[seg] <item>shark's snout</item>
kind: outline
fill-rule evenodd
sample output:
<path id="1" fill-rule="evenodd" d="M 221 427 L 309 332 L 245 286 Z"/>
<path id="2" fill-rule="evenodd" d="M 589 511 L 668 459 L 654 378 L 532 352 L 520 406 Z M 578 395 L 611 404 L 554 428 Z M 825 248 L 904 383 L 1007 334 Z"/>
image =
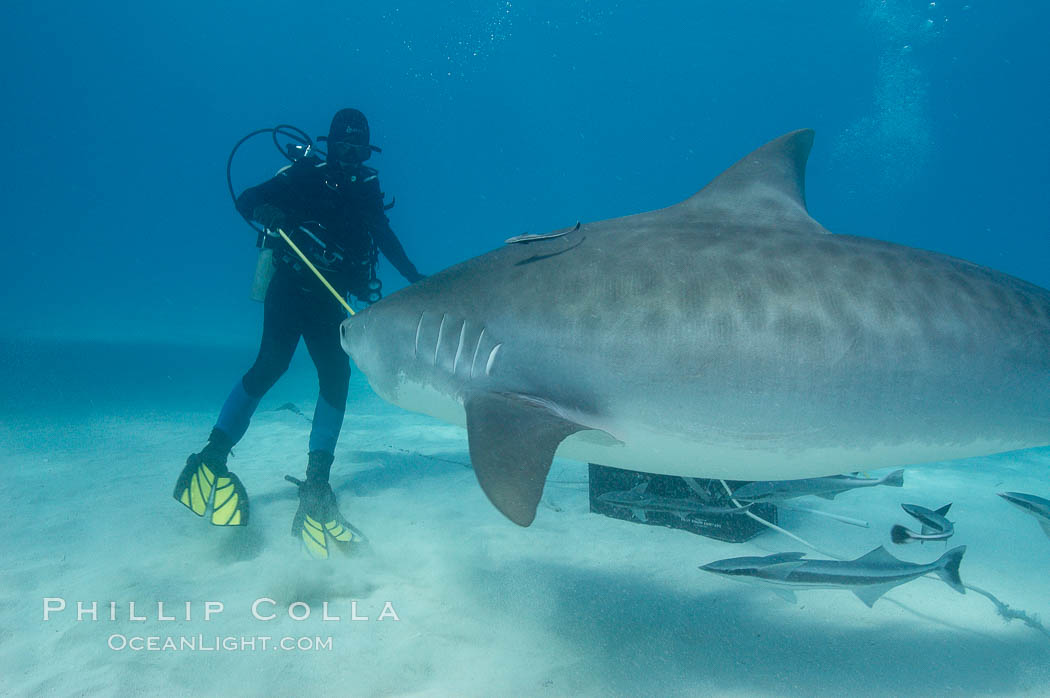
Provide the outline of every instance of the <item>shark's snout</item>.
<path id="1" fill-rule="evenodd" d="M 351 357 L 359 366 L 365 355 L 368 342 L 366 323 L 360 313 L 344 320 L 340 326 L 340 341 L 343 351 Z"/>
<path id="2" fill-rule="evenodd" d="M 343 350 L 348 354 L 352 355 L 352 350 L 350 338 L 352 326 L 353 318 L 348 318 L 341 323 L 340 328 L 340 340 Z"/>

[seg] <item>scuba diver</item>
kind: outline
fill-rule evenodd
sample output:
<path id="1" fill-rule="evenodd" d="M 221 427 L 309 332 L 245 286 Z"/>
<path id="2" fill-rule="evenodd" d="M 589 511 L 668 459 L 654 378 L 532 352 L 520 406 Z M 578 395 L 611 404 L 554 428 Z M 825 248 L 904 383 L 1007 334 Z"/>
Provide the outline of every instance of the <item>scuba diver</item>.
<path id="1" fill-rule="evenodd" d="M 376 171 L 363 164 L 378 147 L 371 145 L 369 127 L 364 114 L 354 109 L 343 109 L 334 114 L 327 140 L 328 153 L 326 161 L 308 152 L 267 181 L 244 191 L 236 200 L 237 210 L 248 220 L 261 224 L 276 241 L 272 259 L 272 277 L 265 292 L 263 328 L 260 350 L 254 364 L 236 384 L 226 400 L 203 450 L 189 456 L 175 487 L 174 498 L 199 516 L 204 516 L 211 502 L 211 522 L 216 525 L 247 525 L 249 517 L 248 499 L 242 482 L 227 466 L 228 454 L 245 433 L 261 398 L 287 369 L 301 337 L 318 373 L 319 393 L 310 433 L 305 481 L 286 477 L 299 487 L 299 506 L 293 522 L 292 535 L 302 540 L 309 554 L 326 560 L 330 542 L 344 551 L 364 537 L 341 515 L 329 478 L 347 399 L 350 372 L 349 359 L 340 344 L 339 326 L 346 314 L 339 301 L 328 294 L 321 281 L 290 248 L 272 236 L 286 232 L 344 299 L 349 294 L 367 301 L 378 300 L 380 284 L 374 273 L 380 251 L 410 284 L 422 278 L 389 225 Z"/>

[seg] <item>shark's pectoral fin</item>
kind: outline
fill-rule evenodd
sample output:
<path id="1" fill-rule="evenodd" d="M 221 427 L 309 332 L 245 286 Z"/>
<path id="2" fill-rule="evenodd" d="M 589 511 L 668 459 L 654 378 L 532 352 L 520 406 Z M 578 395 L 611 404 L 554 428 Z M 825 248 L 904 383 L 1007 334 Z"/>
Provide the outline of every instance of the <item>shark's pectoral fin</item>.
<path id="1" fill-rule="evenodd" d="M 779 597 L 791 603 L 797 603 L 797 598 L 795 594 L 792 590 L 786 588 L 774 586 L 770 586 L 769 589 Z"/>
<path id="2" fill-rule="evenodd" d="M 534 519 L 552 461 L 558 446 L 567 436 L 587 428 L 559 416 L 540 401 L 519 395 L 498 393 L 478 393 L 468 397 L 464 403 L 471 461 L 480 485 L 494 506 L 512 521 L 522 526 L 529 526 Z"/>
<path id="3" fill-rule="evenodd" d="M 854 594 L 859 598 L 870 608 L 880 598 L 886 593 L 897 586 L 900 582 L 894 582 L 885 584 L 864 586 L 854 589 Z"/>
<path id="4" fill-rule="evenodd" d="M 1049 539 L 1050 537 L 1050 523 L 1046 522 L 1040 522 L 1040 526 Z"/>

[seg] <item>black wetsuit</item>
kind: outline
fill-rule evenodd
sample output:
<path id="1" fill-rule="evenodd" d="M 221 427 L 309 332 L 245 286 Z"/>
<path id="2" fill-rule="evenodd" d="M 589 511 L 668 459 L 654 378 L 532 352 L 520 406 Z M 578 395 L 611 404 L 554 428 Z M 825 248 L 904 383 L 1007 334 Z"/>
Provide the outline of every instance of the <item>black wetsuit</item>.
<path id="1" fill-rule="evenodd" d="M 237 201 L 237 208 L 245 217 L 251 219 L 253 211 L 262 204 L 270 204 L 282 210 L 289 219 L 289 231 L 295 241 L 309 244 L 309 239 L 301 235 L 297 238 L 295 229 L 299 224 L 315 222 L 323 226 L 325 242 L 340 247 L 345 258 L 342 264 L 335 264 L 335 274 L 328 280 L 340 291 L 362 295 L 362 262 L 368 259 L 373 243 L 408 281 L 413 282 L 421 277 L 392 230 L 384 211 L 383 198 L 376 170 L 362 166 L 350 169 L 332 167 L 314 157 L 299 160 L 266 182 L 243 192 Z M 300 263 L 282 243 L 278 248 L 282 254 L 274 256 L 290 263 L 294 267 Z M 321 285 L 310 271 L 302 275 L 307 289 L 320 289 Z"/>
<path id="2" fill-rule="evenodd" d="M 366 167 L 336 168 L 311 157 L 299 160 L 268 181 L 244 191 L 237 201 L 237 208 L 248 220 L 259 207 L 267 204 L 279 208 L 288 219 L 283 228 L 304 251 L 318 252 L 318 245 L 297 227 L 310 227 L 327 246 L 327 251 L 338 251 L 340 258 L 311 259 L 341 295 L 366 293 L 375 249 L 382 253 L 410 283 L 422 278 L 390 227 L 375 170 Z M 338 327 L 346 315 L 341 305 L 289 249 L 282 239 L 272 243 L 276 268 L 265 298 L 263 335 L 257 360 L 230 393 L 215 426 L 235 444 L 243 435 L 259 401 L 287 369 L 301 336 L 318 371 L 320 394 L 314 416 L 309 450 L 333 453 L 342 422 L 350 374 L 348 357 L 341 348 Z"/>

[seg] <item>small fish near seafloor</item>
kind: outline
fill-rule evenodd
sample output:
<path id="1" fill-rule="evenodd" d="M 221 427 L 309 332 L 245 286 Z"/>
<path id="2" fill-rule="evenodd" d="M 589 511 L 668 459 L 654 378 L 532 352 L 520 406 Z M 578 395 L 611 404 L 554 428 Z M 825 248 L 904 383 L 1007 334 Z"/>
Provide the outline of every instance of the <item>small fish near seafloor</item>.
<path id="1" fill-rule="evenodd" d="M 904 469 L 899 469 L 892 472 L 881 478 L 869 478 L 850 475 L 839 475 L 791 480 L 750 482 L 739 487 L 732 494 L 733 498 L 739 501 L 760 502 L 777 502 L 809 495 L 830 499 L 841 493 L 854 489 L 884 485 L 894 487 L 903 487 L 903 477 Z"/>
<path id="2" fill-rule="evenodd" d="M 891 530 L 891 538 L 894 543 L 901 544 L 917 541 L 921 543 L 928 541 L 945 541 L 954 534 L 954 524 L 945 518 L 951 506 L 951 502 L 935 511 L 915 504 L 902 504 L 902 509 L 922 523 L 921 533 L 916 533 L 901 525 L 894 525 Z"/>
<path id="3" fill-rule="evenodd" d="M 909 563 L 896 558 L 881 546 L 861 557 L 851 561 L 803 559 L 806 553 L 798 552 L 779 553 L 763 557 L 743 557 L 720 560 L 699 567 L 699 569 L 747 582 L 756 582 L 767 586 L 780 596 L 794 602 L 793 589 L 848 589 L 870 607 L 886 592 L 899 585 L 933 572 L 958 592 L 966 593 L 959 574 L 959 565 L 967 547 L 961 546 L 948 551 L 937 560 L 927 564 Z"/>
<path id="4" fill-rule="evenodd" d="M 647 513 L 659 512 L 671 514 L 685 520 L 698 516 L 719 516 L 743 513 L 751 507 L 751 503 L 741 506 L 706 504 L 698 499 L 664 497 L 647 493 L 648 481 L 641 483 L 630 490 L 607 492 L 598 496 L 599 501 L 616 506 L 630 509 L 633 515 L 638 521 L 647 522 Z"/>
<path id="5" fill-rule="evenodd" d="M 998 495 L 1018 508 L 1036 518 L 1045 534 L 1050 538 L 1050 500 L 1045 499 L 1034 495 L 1016 492 L 1003 492 Z"/>

